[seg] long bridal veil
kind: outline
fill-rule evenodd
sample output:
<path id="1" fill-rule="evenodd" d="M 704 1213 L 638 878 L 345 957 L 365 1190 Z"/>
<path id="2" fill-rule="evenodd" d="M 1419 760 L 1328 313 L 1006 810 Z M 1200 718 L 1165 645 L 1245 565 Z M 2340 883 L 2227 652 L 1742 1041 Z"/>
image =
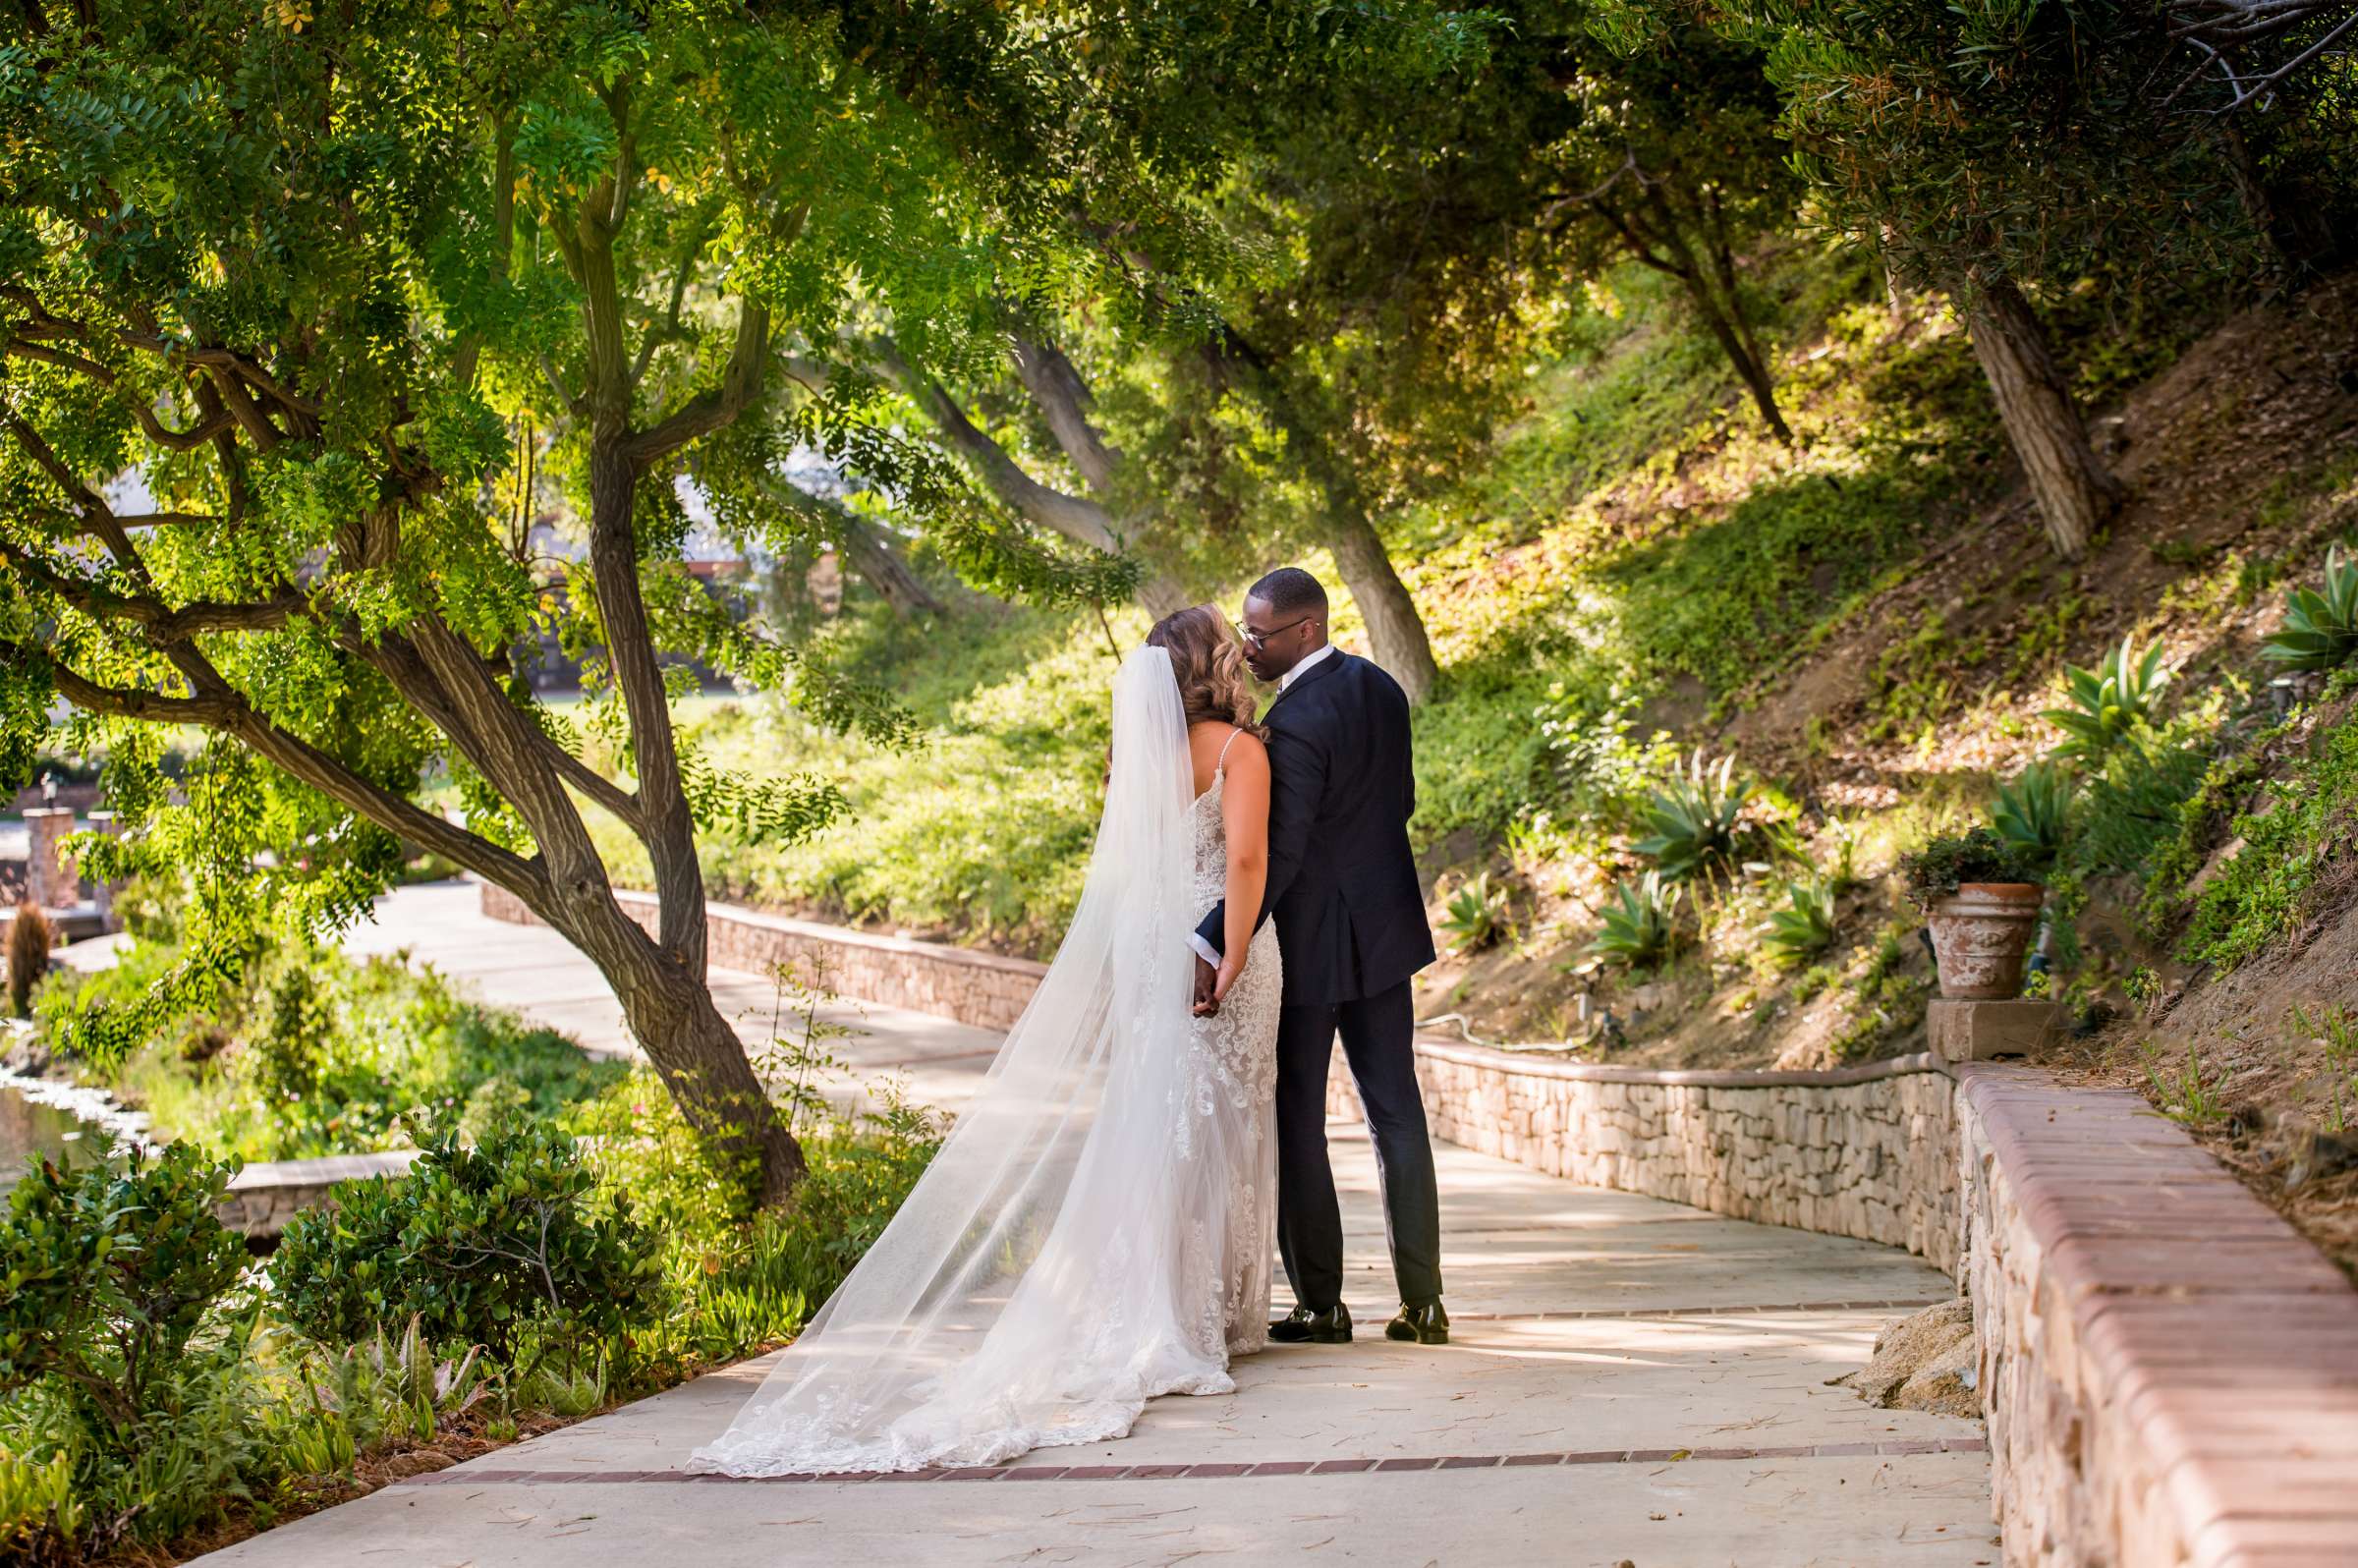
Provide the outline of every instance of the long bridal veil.
<path id="1" fill-rule="evenodd" d="M 744 1476 L 987 1464 L 1044 1444 L 1092 1441 L 1125 1433 L 1148 1398 L 1170 1391 L 1222 1392 L 1229 1387 L 1215 1322 L 1208 1333 L 1185 1282 L 1201 1266 L 1205 1234 L 1219 1235 L 1225 1198 L 1188 1151 L 1199 1098 L 1189 1069 L 1191 772 L 1183 709 L 1167 653 L 1151 646 L 1132 652 L 1115 678 L 1111 778 L 1089 873 L 1068 936 L 973 1101 L 893 1221 L 720 1437 L 695 1454 L 690 1468 Z"/>

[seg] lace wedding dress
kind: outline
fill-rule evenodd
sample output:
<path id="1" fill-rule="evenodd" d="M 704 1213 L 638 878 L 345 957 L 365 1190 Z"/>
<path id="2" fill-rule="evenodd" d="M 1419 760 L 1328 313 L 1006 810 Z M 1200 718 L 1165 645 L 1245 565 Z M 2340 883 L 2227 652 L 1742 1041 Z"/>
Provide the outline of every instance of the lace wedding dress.
<path id="1" fill-rule="evenodd" d="M 742 1476 L 904 1470 L 999 1462 L 1038 1447 L 1097 1441 L 1125 1434 L 1152 1396 L 1231 1392 L 1228 1359 L 1265 1343 L 1275 1182 L 1272 1102 L 1280 965 L 1272 926 L 1256 933 L 1245 971 L 1213 1019 L 1190 1015 L 1193 958 L 1185 936 L 1224 890 L 1223 768 L 1196 799 L 1184 716 L 1166 652 L 1149 646 L 1128 657 L 1115 681 L 1112 769 L 1090 872 L 1066 941 L 974 1100 L 890 1225 L 718 1439 L 694 1454 L 689 1469 Z"/>

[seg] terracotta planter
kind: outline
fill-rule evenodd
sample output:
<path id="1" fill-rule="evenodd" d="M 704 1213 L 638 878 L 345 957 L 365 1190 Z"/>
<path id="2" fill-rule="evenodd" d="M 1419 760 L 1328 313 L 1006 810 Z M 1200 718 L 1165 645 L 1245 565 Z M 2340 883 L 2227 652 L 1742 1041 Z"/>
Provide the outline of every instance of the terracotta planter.
<path id="1" fill-rule="evenodd" d="M 2030 883 L 1964 883 L 1953 896 L 1935 903 L 1926 915 L 1937 957 L 1940 994 L 1951 999 L 2009 1000 L 2021 993 L 2026 957 L 2043 904 L 2044 887 Z"/>

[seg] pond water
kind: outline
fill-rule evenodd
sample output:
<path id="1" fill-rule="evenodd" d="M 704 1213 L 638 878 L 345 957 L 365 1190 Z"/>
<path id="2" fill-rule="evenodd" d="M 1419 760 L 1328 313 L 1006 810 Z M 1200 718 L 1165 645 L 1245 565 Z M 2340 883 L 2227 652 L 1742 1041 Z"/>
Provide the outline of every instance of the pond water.
<path id="1" fill-rule="evenodd" d="M 99 1092 L 68 1083 L 25 1076 L 0 1068 L 0 1195 L 16 1185 L 32 1162 L 43 1156 L 87 1161 L 147 1141 L 145 1118 L 121 1107 Z"/>
<path id="2" fill-rule="evenodd" d="M 0 1084 L 0 1194 L 14 1186 L 28 1167 L 41 1155 L 55 1156 L 71 1151 L 85 1155 L 108 1147 L 110 1140 L 103 1130 L 90 1128 L 65 1107 L 33 1101 L 14 1086 Z"/>

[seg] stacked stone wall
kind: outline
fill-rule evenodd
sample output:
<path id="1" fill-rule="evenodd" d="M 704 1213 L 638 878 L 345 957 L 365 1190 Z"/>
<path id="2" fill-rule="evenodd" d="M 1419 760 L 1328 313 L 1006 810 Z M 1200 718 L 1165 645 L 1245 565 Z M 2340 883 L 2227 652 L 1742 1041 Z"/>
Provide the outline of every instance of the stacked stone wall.
<path id="1" fill-rule="evenodd" d="M 1995 1505 L 2009 1568 L 2191 1568 L 2244 1563 L 2315 1568 L 2358 1562 L 2358 1291 L 2319 1252 L 2133 1092 L 2067 1088 L 2035 1068 L 1970 1064 L 1957 1069 L 1964 1209 L 1970 1241 L 1962 1280 L 1975 1305 L 1980 1389 L 1990 1428 Z"/>
<path id="2" fill-rule="evenodd" d="M 1737 1217 L 1868 1240 L 1907 1249 L 1954 1275 L 1962 1243 L 1953 1086 L 1925 1056 L 1825 1073 L 1684 1072 L 1595 1067 L 1525 1053 L 1420 1041 L 1417 1066 L 1432 1133 L 1445 1141 L 1586 1185 L 1644 1194 Z M 1329 1080 L 1329 1113 L 1350 1118 L 1360 1113 L 1339 1052 Z"/>
<path id="3" fill-rule="evenodd" d="M 1046 968 L 1033 962 L 713 904 L 707 907 L 708 961 L 717 967 L 760 975 L 779 965 L 794 965 L 809 977 L 814 966 L 823 971 L 822 989 L 860 1000 L 922 1012 L 985 1029 L 1008 1030 L 1028 1003 Z M 481 909 L 487 917 L 519 924 L 534 924 L 534 919 L 516 896 L 490 883 L 481 884 Z M 659 904 L 652 894 L 621 891 L 617 902 L 647 931 L 657 929 Z"/>

